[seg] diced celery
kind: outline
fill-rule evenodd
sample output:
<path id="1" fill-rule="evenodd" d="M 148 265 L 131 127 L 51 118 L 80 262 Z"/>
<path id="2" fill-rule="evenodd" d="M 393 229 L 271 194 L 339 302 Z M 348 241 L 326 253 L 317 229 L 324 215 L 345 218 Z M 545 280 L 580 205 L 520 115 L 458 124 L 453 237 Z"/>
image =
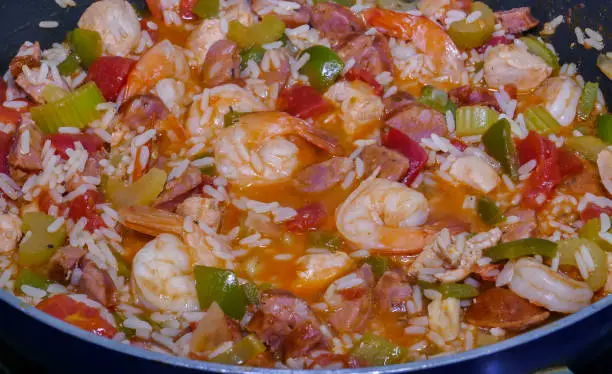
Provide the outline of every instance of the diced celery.
<path id="1" fill-rule="evenodd" d="M 68 91 L 58 86 L 52 84 L 48 84 L 43 88 L 42 95 L 46 102 L 49 103 L 58 101 L 70 95 Z"/>
<path id="2" fill-rule="evenodd" d="M 353 347 L 351 354 L 355 357 L 371 366 L 380 366 L 401 363 L 405 354 L 405 349 L 382 337 L 366 332 L 357 345 Z"/>
<path id="3" fill-rule="evenodd" d="M 19 272 L 15 280 L 14 289 L 17 292 L 21 292 L 21 286 L 26 285 L 40 289 L 46 290 L 51 282 L 44 276 L 40 274 L 26 268 L 22 268 Z"/>
<path id="4" fill-rule="evenodd" d="M 109 179 L 106 184 L 105 193 L 107 200 L 111 201 L 116 209 L 135 205 L 144 206 L 148 206 L 152 204 L 163 190 L 168 176 L 164 170 L 153 168 L 144 175 L 133 184 L 126 186 L 120 181 L 113 179 Z"/>
<path id="5" fill-rule="evenodd" d="M 456 132 L 457 136 L 461 136 L 480 135 L 486 132 L 498 119 L 498 114 L 496 111 L 485 106 L 464 106 L 457 109 L 456 116 Z"/>
<path id="6" fill-rule="evenodd" d="M 59 72 L 63 76 L 69 76 L 75 72 L 80 68 L 81 62 L 79 57 L 73 52 L 67 56 L 65 60 L 60 63 L 57 67 Z"/>
<path id="7" fill-rule="evenodd" d="M 96 109 L 97 105 L 105 101 L 100 91 L 93 82 L 89 82 L 76 90 L 67 96 L 57 101 L 34 107 L 30 111 L 32 118 L 41 129 L 46 133 L 55 133 L 59 127 L 76 127 L 82 129 L 86 127 L 89 123 L 97 119 L 101 116 L 101 112 Z"/>
<path id="8" fill-rule="evenodd" d="M 266 347 L 260 339 L 252 334 L 243 338 L 232 346 L 231 348 L 215 357 L 211 361 L 213 362 L 231 365 L 243 365 L 251 358 L 266 351 Z"/>
<path id="9" fill-rule="evenodd" d="M 520 37 L 520 41 L 524 43 L 528 47 L 529 52 L 541 58 L 550 66 L 554 69 L 559 68 L 559 60 L 555 53 L 551 50 L 542 42 L 533 36 Z"/>
<path id="10" fill-rule="evenodd" d="M 558 133 L 561 129 L 560 125 L 557 121 L 548 111 L 545 107 L 539 105 L 532 107 L 528 108 L 524 113 L 526 127 L 529 129 L 541 134 L 554 134 Z"/>
<path id="11" fill-rule="evenodd" d="M 103 45 L 101 37 L 97 31 L 82 29 L 75 29 L 68 34 L 67 40 L 71 49 L 79 58 L 83 67 L 88 69 L 96 59 L 102 55 Z"/>
<path id="12" fill-rule="evenodd" d="M 599 87 L 598 83 L 594 82 L 586 82 L 581 95 L 578 105 L 577 109 L 577 113 L 578 117 L 582 120 L 586 120 L 589 116 L 593 110 L 596 102 L 598 93 Z"/>
<path id="13" fill-rule="evenodd" d="M 237 43 L 241 49 L 246 49 L 257 45 L 261 45 L 273 42 L 282 38 L 285 30 L 285 24 L 279 17 L 273 14 L 266 14 L 259 23 L 254 24 L 248 27 L 236 20 L 230 21 L 228 28 L 227 38 Z"/>
<path id="14" fill-rule="evenodd" d="M 600 114 L 597 119 L 597 134 L 600 139 L 608 144 L 612 144 L 612 114 Z"/>
<path id="15" fill-rule="evenodd" d="M 593 218 L 586 222 L 580 230 L 578 235 L 582 238 L 588 239 L 594 242 L 599 245 L 599 247 L 608 252 L 612 252 L 612 244 L 601 238 L 599 234 L 601 230 L 601 223 L 600 218 Z"/>
<path id="16" fill-rule="evenodd" d="M 192 12 L 201 18 L 206 19 L 213 18 L 217 16 L 219 12 L 220 3 L 219 0 L 197 0 L 197 4 L 193 7 Z"/>
<path id="17" fill-rule="evenodd" d="M 593 136 L 584 135 L 577 137 L 572 136 L 565 139 L 564 145 L 568 148 L 578 153 L 588 160 L 594 163 L 597 162 L 597 157 L 600 151 L 606 148 L 606 144 L 598 138 Z"/>
<path id="18" fill-rule="evenodd" d="M 576 257 L 583 258 L 583 270 L 587 271 L 589 275 L 585 280 L 592 290 L 596 291 L 603 287 L 606 283 L 608 273 L 607 254 L 594 242 L 584 238 L 575 238 L 562 241 L 558 244 L 559 256 L 559 263 L 574 266 L 580 270 Z M 592 262 L 593 268 L 589 269 L 589 262 Z M 590 260 L 584 260 L 584 256 L 589 256 Z"/>
<path id="19" fill-rule="evenodd" d="M 55 253 L 56 249 L 64 245 L 66 237 L 66 229 L 63 225 L 54 232 L 51 233 L 46 229 L 57 219 L 53 217 L 40 212 L 30 212 L 24 214 L 22 220 L 22 231 L 27 237 L 21 241 L 18 251 L 18 264 L 26 266 L 44 265 L 51 257 Z"/>
<path id="20" fill-rule="evenodd" d="M 259 63 L 262 61 L 266 51 L 263 47 L 257 45 L 252 47 L 251 47 L 240 52 L 240 59 L 241 57 L 240 66 L 240 70 L 245 70 L 247 66 L 249 60 Z"/>
<path id="21" fill-rule="evenodd" d="M 453 22 L 450 26 L 448 32 L 450 36 L 458 47 L 462 49 L 470 49 L 479 47 L 486 43 L 491 37 L 495 29 L 496 18 L 490 7 L 481 2 L 474 2 L 471 11 L 480 11 L 481 13 L 480 17 L 475 22 L 468 22 L 464 19 L 459 21 Z"/>

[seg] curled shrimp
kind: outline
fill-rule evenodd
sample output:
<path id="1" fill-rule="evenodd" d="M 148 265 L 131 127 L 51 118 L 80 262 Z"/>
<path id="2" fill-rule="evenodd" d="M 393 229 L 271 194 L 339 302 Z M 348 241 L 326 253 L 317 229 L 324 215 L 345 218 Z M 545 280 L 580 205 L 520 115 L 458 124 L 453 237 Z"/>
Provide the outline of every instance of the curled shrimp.
<path id="1" fill-rule="evenodd" d="M 187 81 L 190 77 L 190 70 L 186 56 L 182 48 L 176 46 L 167 40 L 163 40 L 155 45 L 142 56 L 135 65 L 128 76 L 125 88 L 123 101 L 126 101 L 135 95 L 145 93 L 156 85 L 156 83 L 165 78 L 173 78 L 183 81 Z"/>
<path id="2" fill-rule="evenodd" d="M 336 224 L 339 231 L 346 239 L 361 248 L 373 249 L 379 252 L 386 252 L 395 254 L 418 253 L 426 244 L 430 235 L 426 229 L 417 226 L 421 225 L 426 221 L 429 211 L 427 199 L 420 193 L 400 183 L 372 176 L 363 182 L 338 208 L 336 212 Z"/>
<path id="3" fill-rule="evenodd" d="M 189 252 L 189 247 L 173 234 L 161 234 L 141 248 L 133 259 L 131 282 L 136 296 L 141 304 L 149 309 L 176 312 L 197 311 L 199 307 L 193 272 L 194 262 Z"/>
<path id="4" fill-rule="evenodd" d="M 609 194 L 612 195 L 612 150 L 606 149 L 599 152 L 597 160 L 598 169 L 602 184 L 603 184 Z"/>
<path id="5" fill-rule="evenodd" d="M 298 136 L 316 146 L 333 154 L 338 154 L 340 150 L 339 145 L 325 133 L 313 127 L 304 121 L 281 112 L 259 112 L 241 116 L 236 125 L 220 130 L 214 148 L 217 169 L 220 174 L 232 182 L 240 184 L 269 184 L 287 180 L 299 169 L 298 146 L 286 137 L 292 135 Z"/>
<path id="6" fill-rule="evenodd" d="M 587 283 L 574 280 L 562 274 L 556 272 L 547 266 L 528 258 L 523 258 L 514 263 L 514 273 L 511 281 L 509 287 L 513 292 L 535 304 L 545 307 L 549 310 L 564 313 L 573 313 L 589 305 L 594 292 L 590 289 Z"/>
<path id="7" fill-rule="evenodd" d="M 545 106 L 549 113 L 563 126 L 568 126 L 575 120 L 578 105 L 582 91 L 580 87 L 572 77 L 559 77 L 547 78 L 536 93 L 544 100 Z"/>
<path id="8" fill-rule="evenodd" d="M 16 249 L 19 241 L 22 235 L 21 230 L 21 221 L 18 216 L 11 214 L 0 214 L 0 253 L 5 252 L 10 252 Z"/>
<path id="9" fill-rule="evenodd" d="M 464 63 L 461 57 L 461 53 L 450 37 L 443 28 L 425 16 L 417 16 L 407 13 L 381 9 L 377 8 L 369 8 L 362 13 L 367 23 L 375 28 L 383 34 L 404 40 L 411 40 L 415 47 L 432 58 L 434 65 L 441 76 L 447 76 L 451 82 L 460 84 L 462 74 L 465 69 Z"/>

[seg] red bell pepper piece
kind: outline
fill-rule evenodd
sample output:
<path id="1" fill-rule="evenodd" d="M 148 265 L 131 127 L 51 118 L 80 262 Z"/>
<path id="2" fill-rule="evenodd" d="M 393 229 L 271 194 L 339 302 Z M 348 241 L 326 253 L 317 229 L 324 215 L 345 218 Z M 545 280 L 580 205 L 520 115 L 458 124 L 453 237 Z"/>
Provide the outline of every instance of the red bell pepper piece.
<path id="1" fill-rule="evenodd" d="M 98 190 L 88 190 L 83 194 L 71 200 L 68 206 L 69 210 L 68 216 L 76 222 L 83 217 L 87 218 L 87 224 L 85 228 L 89 231 L 93 231 L 105 225 L 104 222 L 96 212 L 95 205 L 103 202 L 103 196 Z"/>
<path id="2" fill-rule="evenodd" d="M 285 224 L 287 230 L 295 232 L 300 232 L 314 230 L 318 229 L 325 221 L 328 215 L 326 207 L 322 203 L 316 202 L 297 209 L 297 215 Z"/>
<path id="3" fill-rule="evenodd" d="M 375 94 L 379 96 L 383 96 L 384 89 L 382 85 L 376 81 L 375 77 L 371 73 L 364 69 L 352 68 L 346 73 L 345 78 L 350 81 L 360 80 L 372 86 Z"/>
<path id="4" fill-rule="evenodd" d="M 383 145 L 399 152 L 408 158 L 410 161 L 409 169 L 401 181 L 409 187 L 424 167 L 428 159 L 428 155 L 426 152 L 418 143 L 402 132 L 394 128 L 389 128 L 387 133 L 383 137 Z"/>
<path id="5" fill-rule="evenodd" d="M 586 222 L 594 218 L 599 218 L 601 213 L 607 214 L 608 215 L 612 215 L 612 207 L 602 207 L 594 203 L 588 203 L 580 215 L 582 222 Z"/>
<path id="6" fill-rule="evenodd" d="M 10 150 L 13 138 L 12 136 L 0 130 L 0 173 L 9 175 L 9 168 L 8 157 Z"/>
<path id="7" fill-rule="evenodd" d="M 320 115 L 328 111 L 330 107 L 328 103 L 317 90 L 310 86 L 300 85 L 295 85 L 295 86 L 285 89 L 281 92 L 279 106 L 283 112 L 284 111 L 294 116 L 305 119 Z"/>
<path id="8" fill-rule="evenodd" d="M 135 63 L 132 59 L 116 56 L 102 56 L 95 60 L 88 71 L 87 80 L 95 82 L 106 100 L 109 101 L 116 101 L 119 95 L 126 82 L 129 73 Z"/>
<path id="9" fill-rule="evenodd" d="M 56 318 L 99 336 L 103 336 L 109 338 L 113 338 L 117 331 L 110 323 L 101 316 L 99 311 L 81 302 L 79 302 L 64 294 L 59 294 L 50 297 L 39 303 L 36 308 Z"/>
<path id="10" fill-rule="evenodd" d="M 458 150 L 462 152 L 469 147 L 468 146 L 468 145 L 460 139 L 455 138 L 450 140 L 451 144 L 455 146 Z"/>
<path id="11" fill-rule="evenodd" d="M 186 20 L 191 20 L 197 17 L 196 16 L 193 12 L 193 8 L 197 5 L 198 0 L 180 0 L 179 7 L 179 13 L 181 17 L 182 18 Z"/>
<path id="12" fill-rule="evenodd" d="M 68 159 L 66 152 L 67 149 L 74 149 L 76 141 L 80 142 L 90 155 L 94 153 L 103 147 L 103 141 L 98 136 L 90 134 L 52 134 L 47 137 L 58 154 L 58 155 L 64 159 Z"/>
<path id="13" fill-rule="evenodd" d="M 18 110 L 11 108 L 7 108 L 1 105 L 0 106 L 0 122 L 4 123 L 8 123 L 16 125 L 20 123 L 21 117 L 21 112 Z"/>

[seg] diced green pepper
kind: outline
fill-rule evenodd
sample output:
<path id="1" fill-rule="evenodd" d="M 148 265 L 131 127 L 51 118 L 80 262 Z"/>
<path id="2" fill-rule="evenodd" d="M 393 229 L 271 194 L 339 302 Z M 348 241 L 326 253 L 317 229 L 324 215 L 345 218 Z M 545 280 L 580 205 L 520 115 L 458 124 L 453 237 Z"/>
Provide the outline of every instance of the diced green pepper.
<path id="1" fill-rule="evenodd" d="M 213 302 L 217 302 L 226 315 L 236 319 L 241 319 L 244 315 L 249 302 L 246 295 L 243 287 L 239 284 L 237 276 L 232 271 L 211 267 L 196 265 L 194 269 L 194 274 L 196 282 L 196 288 L 201 309 L 207 309 Z"/>
<path id="2" fill-rule="evenodd" d="M 551 50 L 542 42 L 533 36 L 520 37 L 520 41 L 524 43 L 527 47 L 529 52 L 541 58 L 550 66 L 554 69 L 559 68 L 559 60 L 555 53 Z"/>
<path id="3" fill-rule="evenodd" d="M 376 0 L 376 4 L 379 8 L 393 10 L 397 11 L 404 12 L 417 9 L 416 3 L 411 1 L 401 0 Z"/>
<path id="4" fill-rule="evenodd" d="M 78 29 L 78 28 L 68 33 L 67 40 L 71 49 L 79 58 L 83 67 L 88 69 L 97 58 L 101 56 L 103 48 L 103 45 L 101 37 L 97 31 L 82 29 Z"/>
<path id="5" fill-rule="evenodd" d="M 584 238 L 575 238 L 561 241 L 558 246 L 559 250 L 559 264 L 571 265 L 579 268 L 576 258 L 576 254 L 581 253 L 584 249 L 589 254 L 592 261 L 593 268 L 589 270 L 589 265 L 587 261 L 583 261 L 585 269 L 589 274 L 588 278 L 584 279 L 593 291 L 597 291 L 606 284 L 608 272 L 607 257 L 606 253 L 594 242 Z"/>
<path id="6" fill-rule="evenodd" d="M 480 18 L 470 23 L 465 19 L 452 23 L 449 28 L 448 33 L 458 47 L 462 49 L 471 49 L 479 47 L 485 44 L 491 38 L 495 28 L 496 19 L 492 10 L 485 4 L 481 2 L 474 2 L 472 6 L 472 12 L 477 11 L 481 12 Z"/>
<path id="7" fill-rule="evenodd" d="M 439 283 L 441 284 L 422 281 L 417 281 L 417 283 L 421 288 L 426 289 L 431 289 L 440 292 L 444 298 L 469 299 L 473 298 L 479 295 L 479 291 L 473 286 L 468 284 L 460 283 Z"/>
<path id="8" fill-rule="evenodd" d="M 30 111 L 32 118 L 41 129 L 46 133 L 55 133 L 61 127 L 76 127 L 82 129 L 86 127 L 89 123 L 99 118 L 102 113 L 96 109 L 97 105 L 105 102 L 104 98 L 94 82 L 89 82 L 62 99 L 54 102 L 34 107 Z"/>
<path id="9" fill-rule="evenodd" d="M 455 115 L 457 109 L 455 104 L 450 100 L 448 95 L 445 91 L 441 90 L 429 85 L 425 85 L 421 90 L 421 95 L 418 101 L 444 114 L 449 111 Z"/>
<path id="10" fill-rule="evenodd" d="M 50 103 L 58 101 L 70 95 L 70 92 L 60 87 L 53 84 L 49 84 L 44 87 L 42 91 L 42 95 L 46 103 Z"/>
<path id="11" fill-rule="evenodd" d="M 168 178 L 164 170 L 153 168 L 131 185 L 125 186 L 121 181 L 113 179 L 109 179 L 106 184 L 105 193 L 106 198 L 112 203 L 115 208 L 121 208 L 135 205 L 148 206 L 152 204 L 162 191 Z"/>
<path id="12" fill-rule="evenodd" d="M 557 244 L 548 240 L 537 238 L 527 238 L 499 244 L 486 250 L 485 256 L 490 258 L 494 262 L 505 260 L 512 260 L 523 256 L 542 255 L 540 256 L 551 258 L 555 256 L 557 251 Z"/>
<path id="13" fill-rule="evenodd" d="M 249 304 L 258 305 L 260 300 L 260 293 L 258 288 L 256 284 L 250 281 L 243 284 L 242 287 Z"/>
<path id="14" fill-rule="evenodd" d="M 240 112 L 234 111 L 230 106 L 230 111 L 224 115 L 224 127 L 230 127 L 236 124 L 238 121 L 241 115 L 245 114 L 244 112 Z"/>
<path id="15" fill-rule="evenodd" d="M 401 363 L 406 353 L 405 349 L 382 337 L 366 332 L 362 337 L 359 343 L 351 350 L 351 355 L 371 366 L 383 366 Z"/>
<path id="16" fill-rule="evenodd" d="M 64 245 L 66 237 L 66 228 L 62 225 L 59 229 L 52 233 L 48 232 L 47 228 L 57 219 L 53 217 L 40 212 L 30 212 L 24 214 L 22 220 L 22 232 L 26 234 L 31 231 L 31 235 L 20 243 L 18 253 L 18 264 L 27 266 L 44 265 L 60 246 Z"/>
<path id="17" fill-rule="evenodd" d="M 526 127 L 529 129 L 541 134 L 554 134 L 558 133 L 561 129 L 560 125 L 557 121 L 548 111 L 543 105 L 539 105 L 532 107 L 528 108 L 524 113 Z"/>
<path id="18" fill-rule="evenodd" d="M 593 110 L 596 102 L 598 93 L 599 87 L 598 83 L 594 82 L 586 82 L 581 95 L 578 105 L 577 110 L 577 114 L 580 120 L 586 120 L 589 116 Z"/>
<path id="19" fill-rule="evenodd" d="M 128 328 L 123 325 L 123 321 L 124 322 L 126 318 L 122 315 L 119 313 L 115 311 L 116 312 L 112 312 L 112 314 L 114 318 L 117 325 L 117 330 L 125 334 L 125 339 L 130 339 L 136 335 L 136 333 L 135 329 Z"/>
<path id="20" fill-rule="evenodd" d="M 256 45 L 241 51 L 240 54 L 241 61 L 240 64 L 240 70 L 246 69 L 248 61 L 251 60 L 258 64 L 262 61 L 266 51 L 262 46 Z"/>
<path id="21" fill-rule="evenodd" d="M 334 251 L 339 249 L 342 245 L 342 239 L 337 235 L 333 233 L 321 231 L 316 231 L 314 232 L 310 232 L 308 237 L 309 239 L 309 244 L 314 247 L 323 248 L 327 248 Z"/>
<path id="22" fill-rule="evenodd" d="M 208 166 L 200 168 L 201 173 L 205 175 L 212 176 L 213 176 L 217 175 L 217 171 L 215 165 L 212 165 Z"/>
<path id="23" fill-rule="evenodd" d="M 125 277 L 126 279 L 130 277 L 131 273 L 131 270 L 129 265 L 122 255 L 115 252 L 112 252 L 117 262 L 117 271 L 118 275 Z"/>
<path id="24" fill-rule="evenodd" d="M 507 119 L 501 119 L 494 124 L 482 135 L 482 141 L 488 154 L 499 162 L 504 172 L 516 181 L 518 177 L 519 161 L 518 156 L 512 136 L 510 124 Z"/>
<path id="25" fill-rule="evenodd" d="M 220 4 L 219 0 L 198 0 L 196 4 L 192 10 L 192 12 L 201 18 L 206 19 L 217 17 L 219 12 Z"/>
<path id="26" fill-rule="evenodd" d="M 253 334 L 250 334 L 243 338 L 226 351 L 211 359 L 212 362 L 233 365 L 243 365 L 251 358 L 266 351 L 266 348 L 262 341 Z"/>
<path id="27" fill-rule="evenodd" d="M 294 44 L 291 41 L 288 36 L 284 33 L 281 39 L 280 39 L 286 49 L 291 55 L 295 55 L 299 52 L 299 48 Z"/>
<path id="28" fill-rule="evenodd" d="M 372 270 L 372 271 L 376 277 L 380 277 L 388 270 L 389 266 L 389 262 L 387 258 L 382 256 L 368 256 L 370 257 L 366 258 L 365 263 L 367 263 L 371 266 Z"/>
<path id="29" fill-rule="evenodd" d="M 612 114 L 600 114 L 597 119 L 597 134 L 600 139 L 606 143 L 612 144 Z"/>
<path id="30" fill-rule="evenodd" d="M 589 161 L 594 163 L 597 162 L 597 157 L 600 151 L 606 148 L 607 146 L 603 141 L 596 137 L 592 136 L 584 135 L 585 136 L 573 137 L 575 136 L 566 137 L 564 144 L 569 149 L 578 153 L 582 156 Z"/>
<path id="31" fill-rule="evenodd" d="M 496 203 L 487 197 L 483 196 L 477 200 L 477 211 L 480 218 L 483 222 L 490 225 L 494 225 L 500 222 L 502 218 L 502 215 L 500 210 Z"/>
<path id="32" fill-rule="evenodd" d="M 307 54 L 310 56 L 308 60 L 300 70 L 301 73 L 307 76 L 312 87 L 322 92 L 331 86 L 338 78 L 341 75 L 344 68 L 344 61 L 331 49 L 321 45 L 315 45 L 302 52 L 302 55 Z"/>
<path id="33" fill-rule="evenodd" d="M 593 218 L 586 222 L 580 230 L 578 235 L 581 237 L 592 241 L 599 245 L 599 247 L 608 252 L 612 252 L 612 244 L 603 239 L 599 235 L 601 228 L 601 222 L 599 218 Z"/>
<path id="34" fill-rule="evenodd" d="M 15 281 L 14 288 L 16 292 L 21 292 L 21 286 L 26 285 L 40 289 L 45 290 L 52 283 L 46 277 L 40 274 L 26 268 L 24 268 L 19 271 Z"/>
<path id="35" fill-rule="evenodd" d="M 230 21 L 228 28 L 227 38 L 237 43 L 241 49 L 247 49 L 253 46 L 267 44 L 281 39 L 284 34 L 285 28 L 285 24 L 278 16 L 271 14 L 265 14 L 260 23 L 254 24 L 248 27 L 236 20 Z"/>
<path id="36" fill-rule="evenodd" d="M 494 110 L 485 106 L 464 106 L 457 109 L 456 116 L 456 132 L 457 136 L 461 136 L 480 135 L 486 132 L 492 124 L 493 125 L 498 119 L 498 113 Z"/>
<path id="37" fill-rule="evenodd" d="M 75 72 L 80 68 L 81 62 L 79 57 L 73 52 L 67 56 L 65 60 L 60 63 L 57 67 L 59 72 L 63 76 L 69 76 Z"/>

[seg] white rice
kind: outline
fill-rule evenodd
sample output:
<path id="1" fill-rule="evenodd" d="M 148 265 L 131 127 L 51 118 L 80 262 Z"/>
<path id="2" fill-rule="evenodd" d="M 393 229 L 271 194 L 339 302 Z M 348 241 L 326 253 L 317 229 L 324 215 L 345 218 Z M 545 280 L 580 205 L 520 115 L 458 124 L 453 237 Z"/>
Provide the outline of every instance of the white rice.
<path id="1" fill-rule="evenodd" d="M 421 326 L 408 326 L 404 329 L 404 333 L 407 335 L 423 335 L 427 333 L 427 329 L 425 327 Z"/>
<path id="2" fill-rule="evenodd" d="M 468 15 L 465 19 L 466 23 L 470 24 L 476 21 L 482 16 L 482 12 L 477 10 L 478 11 L 474 11 Z"/>
<path id="3" fill-rule="evenodd" d="M 40 21 L 39 23 L 39 27 L 42 28 L 57 28 L 59 25 L 60 24 L 56 21 Z"/>
<path id="4" fill-rule="evenodd" d="M 35 299 L 41 299 L 47 295 L 47 292 L 41 289 L 37 288 L 27 285 L 23 284 L 20 289 L 23 293 Z"/>
<path id="5" fill-rule="evenodd" d="M 496 279 L 495 286 L 498 287 L 502 287 L 510 283 L 511 282 L 514 275 L 514 266 L 513 262 L 509 261 L 510 262 L 507 262 L 502 270 L 498 275 Z"/>

